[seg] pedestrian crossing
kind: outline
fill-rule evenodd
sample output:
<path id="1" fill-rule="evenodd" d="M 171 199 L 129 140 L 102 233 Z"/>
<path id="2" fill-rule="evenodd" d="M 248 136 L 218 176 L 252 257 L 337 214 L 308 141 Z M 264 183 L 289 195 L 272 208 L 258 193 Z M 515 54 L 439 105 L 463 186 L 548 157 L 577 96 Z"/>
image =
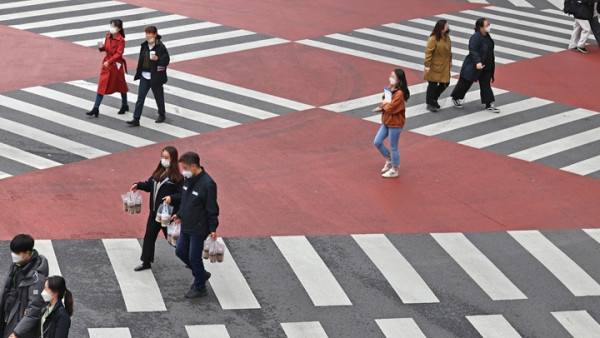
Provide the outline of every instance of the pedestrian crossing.
<path id="1" fill-rule="evenodd" d="M 100 108 L 100 118 L 90 119 L 83 113 L 91 109 L 97 87 L 97 79 L 79 80 L 27 88 L 0 94 L 0 159 L 0 179 L 37 169 L 45 169 L 85 159 L 95 158 L 129 149 L 180 138 L 192 136 L 218 129 L 233 127 L 241 124 L 274 117 L 293 112 L 313 108 L 305 104 L 175 70 L 170 70 L 170 82 L 164 86 L 166 103 L 167 123 L 157 124 L 153 121 L 157 115 L 157 105 L 151 97 L 146 100 L 140 128 L 130 129 L 124 122 L 131 119 L 136 100 L 138 82 L 134 82 L 132 76 L 126 76 L 130 89 L 128 96 L 130 112 L 124 115 L 115 114 L 121 104 L 120 94 L 105 97 Z"/>
<path id="2" fill-rule="evenodd" d="M 562 10 L 563 6 L 563 0 L 463 0 L 461 1 L 477 4 L 486 4 L 484 5 L 492 4 L 498 6 L 524 8 L 528 8 L 545 9 L 549 8 Z"/>
<path id="3" fill-rule="evenodd" d="M 226 238 L 227 250 L 224 263 L 204 264 L 211 273 L 209 297 L 190 303 L 191 309 L 183 310 L 181 302 L 191 274 L 174 255 L 172 248 L 162 241 L 157 242 L 158 257 L 153 269 L 135 273 L 132 268 L 139 263 L 141 243 L 138 239 L 68 240 L 37 240 L 35 248 L 49 260 L 51 275 L 62 274 L 68 282 L 79 308 L 92 309 L 97 302 L 114 304 L 112 311 L 132 323 L 137 322 L 126 316 L 175 312 L 183 326 L 166 328 L 174 336 L 200 337 L 211 331 L 211 337 L 228 337 L 245 328 L 232 324 L 231 315 L 261 312 L 266 325 L 278 325 L 271 334 L 292 337 L 319 337 L 338 336 L 333 320 L 340 320 L 336 310 L 349 317 L 348 311 L 368 311 L 367 320 L 386 337 L 433 337 L 435 330 L 454 323 L 436 322 L 434 312 L 441 311 L 441 316 L 462 316 L 462 325 L 484 337 L 511 337 L 532 336 L 531 330 L 555 329 L 558 325 L 575 337 L 590 337 L 599 332 L 597 298 L 599 294 L 600 269 L 581 260 L 599 255 L 598 229 L 562 231 L 514 231 L 494 233 L 446 233 L 390 235 L 366 234 L 347 236 L 275 236 L 268 238 Z M 73 320 L 84 322 L 74 326 L 92 337 L 118 337 L 147 336 L 146 326 L 120 326 L 119 321 L 98 326 L 91 320 L 93 314 L 88 312 L 85 318 L 75 316 Z M 94 269 L 102 273 L 102 283 L 96 285 L 95 293 L 87 293 L 91 280 L 79 274 L 86 273 L 87 263 L 78 262 L 78 257 L 88 257 L 94 256 Z M 267 284 L 253 272 L 272 262 L 260 258 L 267 257 L 277 263 L 278 269 L 270 269 Z M 182 322 L 182 311 L 208 311 L 210 322 L 196 322 L 193 314 Z M 534 315 L 522 311 L 533 311 L 549 322 L 531 321 L 523 328 L 521 318 Z M 321 315 L 303 320 L 297 315 L 305 309 Z M 282 313 L 291 303 L 298 312 L 291 318 Z M 272 302 L 280 291 L 290 296 L 281 303 Z M 406 312 L 427 305 L 430 313 Z M 375 310 L 378 306 L 387 307 L 384 301 L 394 305 L 384 312 Z M 360 264 L 359 270 L 339 268 Z M 526 271 L 512 269 L 521 263 Z M 9 257 L 3 257 L 1 263 L 9 264 Z M 531 303 L 530 307 L 522 307 L 523 302 Z M 369 303 L 374 297 L 377 304 Z"/>
<path id="4" fill-rule="evenodd" d="M 468 41 L 473 32 L 474 22 L 481 17 L 488 18 L 492 24 L 495 47 L 496 64 L 501 65 L 534 58 L 544 55 L 565 50 L 569 43 L 574 19 L 555 11 L 542 12 L 534 10 L 515 9 L 495 6 L 490 6 L 474 10 L 467 10 L 455 13 L 442 14 L 426 18 L 418 18 L 398 23 L 391 23 L 369 28 L 363 28 L 348 32 L 331 34 L 326 36 L 297 41 L 301 44 L 390 64 L 410 69 L 423 70 L 424 50 L 430 34 L 438 19 L 447 19 L 450 25 L 453 57 L 452 75 L 458 74 L 464 58 L 468 53 Z"/>
<path id="5" fill-rule="evenodd" d="M 411 97 L 407 102 L 405 130 L 429 136 L 433 136 L 475 148 L 487 150 L 523 160 L 543 164 L 581 175 L 600 178 L 600 116 L 597 112 L 568 106 L 535 97 L 528 97 L 495 88 L 496 104 L 501 108 L 501 114 L 496 114 L 484 111 L 479 102 L 479 93 L 476 87 L 466 95 L 464 109 L 455 109 L 449 97 L 457 80 L 452 79 L 450 87 L 445 91 L 440 102 L 442 110 L 436 113 L 427 112 L 424 102 L 427 83 L 421 83 L 410 87 Z M 381 101 L 381 93 L 321 107 L 325 109 L 361 118 L 371 122 L 380 123 L 380 115 L 370 111 Z"/>
<path id="6" fill-rule="evenodd" d="M 102 1 L 71 0 L 67 1 L 15 1 L 0 5 L 0 24 L 54 38 L 65 40 L 82 46 L 96 48 L 97 41 L 104 38 L 107 33 L 109 21 L 116 18 L 123 20 L 126 39 L 125 56 L 136 58 L 139 53 L 139 46 L 145 39 L 144 27 L 151 25 L 156 25 L 169 51 L 172 63 L 245 50 L 276 45 L 288 42 L 287 40 L 271 37 L 241 29 L 233 28 L 210 22 L 202 21 L 184 16 L 162 12 L 149 8 L 135 6 L 119 1 Z"/>

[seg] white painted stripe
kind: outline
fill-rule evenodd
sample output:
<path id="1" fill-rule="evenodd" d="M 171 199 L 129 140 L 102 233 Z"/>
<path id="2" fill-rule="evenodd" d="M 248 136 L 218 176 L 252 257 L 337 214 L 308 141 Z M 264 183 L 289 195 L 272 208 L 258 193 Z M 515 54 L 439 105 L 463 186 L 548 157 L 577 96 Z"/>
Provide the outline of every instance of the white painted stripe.
<path id="1" fill-rule="evenodd" d="M 239 123 L 211 115 L 199 112 L 167 103 L 165 103 L 165 108 L 167 113 L 187 119 L 214 126 L 221 128 L 225 128 L 239 125 Z M 92 83 L 80 80 L 68 82 L 68 84 L 95 92 L 97 88 L 97 84 Z M 155 101 L 147 98 L 145 101 L 144 106 L 149 108 L 158 109 Z M 151 123 L 145 119 L 141 119 L 140 124 L 147 128 L 153 128 Z M 128 92 L 128 101 L 133 103 L 137 100 L 137 95 Z M 128 82 L 132 84 L 139 84 L 133 81 L 133 77 L 130 77 Z M 134 108 L 134 104 L 130 107 L 130 108 Z M 154 128 L 159 128 L 155 126 Z"/>
<path id="2" fill-rule="evenodd" d="M 174 78 L 217 89 L 230 92 L 240 96 L 244 96 L 277 105 L 297 110 L 306 110 L 314 108 L 314 106 L 309 105 L 268 94 L 253 90 L 210 79 L 196 75 L 179 71 L 174 69 L 169 69 L 169 77 Z"/>
<path id="3" fill-rule="evenodd" d="M 0 142 L 0 156 L 29 166 L 38 169 L 44 169 L 59 166 L 63 164 L 50 160 L 43 157 L 39 156 L 33 154 Z"/>
<path id="4" fill-rule="evenodd" d="M 273 240 L 296 275 L 308 294 L 315 306 L 324 306 L 353 305 L 342 288 L 316 251 L 304 236 L 272 236 Z"/>
<path id="5" fill-rule="evenodd" d="M 592 143 L 600 140 L 600 128 L 595 128 L 586 131 L 549 142 L 530 148 L 514 153 L 508 156 L 528 161 L 533 161 L 577 147 Z"/>
<path id="6" fill-rule="evenodd" d="M 41 87 L 35 87 L 23 89 L 25 91 L 62 102 L 81 109 L 86 110 L 93 106 L 93 102 L 68 94 L 48 88 L 39 86 Z M 156 124 L 152 119 L 141 119 L 140 124 L 142 127 L 167 134 L 176 137 L 180 138 L 198 135 L 198 133 L 166 123 Z M 115 114 L 107 114 L 102 116 L 105 117 L 125 121 L 129 120 L 132 118 L 125 114 L 121 115 Z M 128 94 L 128 101 L 132 103 L 131 108 L 133 108 L 138 95 Z M 98 85 L 90 83 L 89 88 L 95 91 Z"/>
<path id="7" fill-rule="evenodd" d="M 582 109 L 577 109 L 570 111 L 550 116 L 503 129 L 477 137 L 459 142 L 461 144 L 477 148 L 482 148 L 531 134 L 571 122 L 597 115 L 598 113 Z"/>
<path id="8" fill-rule="evenodd" d="M 566 311 L 552 312 L 552 314 L 563 327 L 575 338 L 585 338 L 600 337 L 600 325 L 587 311 L 581 310 L 583 311 Z"/>
<path id="9" fill-rule="evenodd" d="M 581 175 L 587 175 L 595 172 L 600 170 L 600 155 L 594 157 L 572 164 L 561 168 L 561 170 L 570 172 Z"/>
<path id="10" fill-rule="evenodd" d="M 507 0 L 515 6 L 520 7 L 534 8 L 534 6 L 527 1 L 525 0 Z"/>
<path id="11" fill-rule="evenodd" d="M 599 243 L 600 243 L 600 228 L 595 228 L 597 229 L 583 229 L 587 234 Z"/>
<path id="12" fill-rule="evenodd" d="M 485 292 L 489 295 L 492 300 L 505 300 L 528 299 L 525 295 L 462 233 L 435 233 L 431 235 L 437 242 Z"/>
<path id="13" fill-rule="evenodd" d="M 13 176 L 7 173 L 3 172 L 0 171 L 0 179 L 3 179 L 8 178 Z"/>
<path id="14" fill-rule="evenodd" d="M 483 338 L 520 338 L 520 335 L 502 315 L 479 315 L 475 316 L 465 316 Z"/>
<path id="15" fill-rule="evenodd" d="M 166 311 L 166 307 L 157 283 L 151 269 L 137 272 L 132 269 L 139 264 L 139 258 L 141 254 L 141 248 L 137 239 L 102 239 L 104 245 L 119 284 L 128 313 L 129 312 L 145 312 Z"/>
<path id="16" fill-rule="evenodd" d="M 573 23 L 573 19 L 566 19 L 569 18 L 566 14 L 562 13 L 562 10 L 564 6 L 564 2 L 561 0 L 556 0 L 560 2 L 560 7 L 561 13 L 565 19 L 562 19 L 545 15 L 531 13 L 516 9 L 511 9 L 503 7 L 493 6 L 487 7 L 484 9 L 489 10 L 503 14 L 509 14 L 517 17 L 516 19 L 521 20 L 525 20 L 520 23 L 528 26 L 531 19 L 536 19 L 549 22 L 550 25 L 554 25 L 561 24 L 567 26 L 572 27 Z M 518 17 L 522 17 L 522 19 L 518 18 Z"/>
<path id="17" fill-rule="evenodd" d="M 185 328 L 189 338 L 229 338 L 230 336 L 225 325 L 186 325 Z"/>
<path id="18" fill-rule="evenodd" d="M 135 8 L 121 11 L 110 11 L 74 17 L 68 17 L 64 18 L 33 22 L 11 26 L 11 27 L 24 30 L 47 27 L 58 26 L 95 20 L 108 19 L 118 17 L 123 17 L 133 15 L 155 12 L 155 10 L 147 8 Z"/>
<path id="19" fill-rule="evenodd" d="M 249 309 L 257 309 L 261 307 L 242 273 L 221 238 L 220 238 L 217 240 L 225 246 L 225 252 L 223 262 L 216 264 L 211 264 L 210 268 L 212 275 L 210 280 L 210 284 L 216 295 L 222 309 L 226 310 Z"/>
<path id="20" fill-rule="evenodd" d="M 390 319 L 377 319 L 375 320 L 377 324 L 386 338 L 427 338 L 412 318 L 392 318 Z"/>
<path id="21" fill-rule="evenodd" d="M 468 0 L 468 2 L 475 3 L 483 4 L 487 4 L 489 3 L 485 0 Z"/>
<path id="22" fill-rule="evenodd" d="M 366 234 L 364 235 L 351 235 L 354 239 L 375 265 L 380 271 L 401 299 L 403 303 L 407 304 L 424 303 L 437 303 L 439 300 L 418 273 L 388 239 L 384 234 Z"/>
<path id="23" fill-rule="evenodd" d="M 280 323 L 285 333 L 288 338 L 327 338 L 328 336 L 319 322 L 296 322 L 292 323 Z"/>
<path id="24" fill-rule="evenodd" d="M 37 5 L 62 2 L 69 1 L 71 0 L 19 0 L 21 1 L 16 1 L 4 4 L 0 4 L 0 10 L 8 9 L 13 8 L 19 8 Z"/>
<path id="25" fill-rule="evenodd" d="M 200 22 L 202 23 L 197 23 L 164 28 L 160 28 L 160 34 L 164 36 L 168 34 L 175 34 L 183 32 L 186 32 L 190 34 L 194 31 L 215 27 L 222 26 L 218 24 L 210 22 Z M 193 41 L 196 37 L 178 40 L 169 40 L 168 47 L 176 47 L 180 45 L 186 45 L 196 43 L 198 43 Z M 141 39 L 145 39 L 145 32 L 144 31 L 137 33 L 128 33 L 126 37 L 128 41 L 132 41 Z M 90 40 L 86 40 L 75 42 L 77 44 L 89 47 L 96 46 L 98 39 L 92 39 Z M 132 54 L 139 54 L 140 46 L 133 46 L 135 47 L 126 48 L 123 55 Z M 155 25 L 157 24 L 154 20 L 150 19 L 148 21 Z M 131 27 L 128 22 L 127 27 L 129 30 Z M 192 42 L 185 43 L 186 40 L 190 40 Z M 184 43 L 178 45 L 178 42 Z M 211 37 L 214 35 L 207 35 Z"/>
<path id="26" fill-rule="evenodd" d="M 52 244 L 51 240 L 43 240 L 35 239 L 35 248 L 39 254 L 44 256 L 47 259 L 49 268 L 49 276 L 45 277 L 56 276 L 62 276 L 55 251 Z"/>
<path id="27" fill-rule="evenodd" d="M 4 21 L 20 19 L 32 17 L 48 15 L 55 14 L 63 14 L 76 11 L 101 8 L 121 5 L 124 4 L 116 1 L 103 1 L 101 2 L 94 2 L 86 4 L 75 5 L 71 5 L 60 7 L 55 7 L 30 11 L 18 12 L 4 15 L 0 15 L 0 21 Z"/>
<path id="28" fill-rule="evenodd" d="M 552 26 L 531 21 L 526 18 L 521 19 L 488 13 L 480 12 L 478 11 L 468 10 L 461 12 L 468 14 L 476 16 L 489 18 L 492 23 L 492 27 L 495 25 L 493 20 L 498 20 L 498 22 L 502 22 L 505 24 L 516 24 L 525 26 L 533 28 L 537 28 L 543 30 L 547 32 L 553 32 L 563 34 L 566 36 L 571 34 L 571 31 L 568 29 L 561 28 L 556 25 Z M 517 29 L 516 27 L 513 27 L 513 31 Z"/>
<path id="29" fill-rule="evenodd" d="M 129 328 L 89 328 L 88 331 L 90 338 L 132 338 L 130 333 Z"/>
<path id="30" fill-rule="evenodd" d="M 562 10 L 564 6 L 564 1 L 562 0 L 548 0 L 551 4 L 557 8 Z"/>
<path id="31" fill-rule="evenodd" d="M 105 33 L 107 29 L 106 25 L 96 25 L 98 26 L 93 26 L 74 29 L 63 30 L 41 33 L 41 35 L 57 38 L 62 37 L 95 33 L 100 32 Z M 167 15 L 155 17 L 132 21 L 127 21 L 127 30 L 128 32 L 134 27 L 146 26 L 151 25 L 157 25 L 161 23 L 185 19 L 187 17 L 179 15 L 173 14 L 171 15 Z M 130 34 L 127 34 L 127 39 L 130 40 Z M 99 36 L 99 38 L 103 38 L 103 36 Z M 95 40 L 95 44 L 98 39 Z M 161 31 L 162 34 L 162 28 Z"/>
<path id="32" fill-rule="evenodd" d="M 199 51 L 185 53 L 173 55 L 171 58 L 171 62 L 178 62 L 218 55 L 265 47 L 281 44 L 289 42 L 290 41 L 278 38 L 271 38 L 262 40 L 242 43 L 235 44 L 221 47 L 206 49 Z"/>
<path id="33" fill-rule="evenodd" d="M 37 117 L 51 121 L 55 123 L 59 124 L 104 138 L 125 144 L 134 147 L 141 147 L 155 143 L 154 142 L 112 129 L 81 120 L 38 106 L 11 98 L 6 96 L 0 95 L 0 105 Z"/>
<path id="34" fill-rule="evenodd" d="M 563 284 L 576 296 L 600 296 L 600 285 L 593 279 L 580 267 L 542 234 L 538 231 L 509 231 L 510 235 L 539 261 Z"/>
<path id="35" fill-rule="evenodd" d="M 70 153 L 78 155 L 88 159 L 108 155 L 111 153 L 104 151 L 52 134 L 45 131 L 6 119 L 0 117 L 0 128 L 9 132 L 43 143 Z"/>

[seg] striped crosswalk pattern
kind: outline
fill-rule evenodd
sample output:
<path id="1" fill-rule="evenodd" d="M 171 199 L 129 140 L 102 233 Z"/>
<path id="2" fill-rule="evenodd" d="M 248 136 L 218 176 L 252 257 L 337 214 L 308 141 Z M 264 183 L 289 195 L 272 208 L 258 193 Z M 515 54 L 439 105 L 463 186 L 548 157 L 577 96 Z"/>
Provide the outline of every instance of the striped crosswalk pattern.
<path id="1" fill-rule="evenodd" d="M 31 0 L 0 5 L 0 24 L 1 24 L 51 37 L 63 39 L 83 46 L 95 48 L 97 41 L 106 35 L 109 21 L 114 18 L 120 18 L 124 23 L 127 45 L 124 56 L 136 57 L 139 52 L 139 45 L 145 40 L 144 27 L 155 24 L 163 36 L 164 43 L 170 51 L 171 63 L 274 45 L 289 42 L 283 39 L 270 37 L 245 30 L 233 28 L 210 22 L 201 21 L 183 16 L 161 12 L 150 8 L 138 7 L 119 1 L 43 1 Z M 46 8 L 46 3 L 55 3 L 54 7 Z M 14 9 L 21 9 L 17 13 Z"/>
<path id="2" fill-rule="evenodd" d="M 205 337 L 218 338 L 229 338 L 230 336 L 225 325 L 186 325 L 185 329 L 186 329 L 189 338 L 201 338 Z"/>
<path id="3" fill-rule="evenodd" d="M 129 328 L 120 327 L 118 328 L 92 328 L 88 329 L 89 337 L 92 338 L 132 338 Z"/>
<path id="4" fill-rule="evenodd" d="M 518 333 L 502 315 L 478 315 L 474 316 L 467 316 L 467 318 L 476 329 L 480 333 L 483 338 L 519 338 L 521 337 Z"/>
<path id="5" fill-rule="evenodd" d="M 562 10 L 564 1 L 562 0 L 457 0 L 475 4 L 490 5 L 501 6 L 507 8 L 515 8 L 534 9 L 540 10 L 550 9 L 554 10 L 558 9 Z"/>
<path id="6" fill-rule="evenodd" d="M 574 338 L 595 337 L 600 337 L 600 324 L 586 311 L 559 311 L 557 312 L 552 312 L 552 314 L 560 323 Z"/>
<path id="7" fill-rule="evenodd" d="M 328 336 L 319 322 L 296 322 L 292 323 L 282 323 L 281 325 L 285 333 L 288 338 L 327 338 Z"/>
<path id="8" fill-rule="evenodd" d="M 424 338 L 426 337 L 417 324 L 412 318 L 393 318 L 389 319 L 376 319 L 377 324 L 386 338 Z"/>

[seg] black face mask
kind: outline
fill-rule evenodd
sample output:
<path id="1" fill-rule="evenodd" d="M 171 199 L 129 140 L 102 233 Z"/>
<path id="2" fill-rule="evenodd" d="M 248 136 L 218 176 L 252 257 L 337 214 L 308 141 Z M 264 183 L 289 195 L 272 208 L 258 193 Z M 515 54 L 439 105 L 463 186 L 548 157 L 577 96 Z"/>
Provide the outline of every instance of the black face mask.
<path id="1" fill-rule="evenodd" d="M 450 33 L 450 29 L 449 29 L 446 31 L 446 35 L 449 35 Z"/>

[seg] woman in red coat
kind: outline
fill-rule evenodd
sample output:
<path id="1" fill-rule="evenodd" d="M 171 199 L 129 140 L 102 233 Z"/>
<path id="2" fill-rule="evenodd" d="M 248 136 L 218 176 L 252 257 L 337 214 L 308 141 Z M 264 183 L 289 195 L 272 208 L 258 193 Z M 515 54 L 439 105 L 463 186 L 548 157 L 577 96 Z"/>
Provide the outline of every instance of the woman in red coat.
<path id="1" fill-rule="evenodd" d="M 125 33 L 123 29 L 123 24 L 121 20 L 115 19 L 110 22 L 110 27 L 109 32 L 106 36 L 104 42 L 98 44 L 98 50 L 106 52 L 103 63 L 99 79 L 96 99 L 92 110 L 85 115 L 99 117 L 99 107 L 102 101 L 104 95 L 111 94 L 117 92 L 121 93 L 122 101 L 122 107 L 117 114 L 123 114 L 129 110 L 127 98 L 128 87 L 125 80 L 126 62 L 123 58 L 123 54 L 125 47 Z"/>

